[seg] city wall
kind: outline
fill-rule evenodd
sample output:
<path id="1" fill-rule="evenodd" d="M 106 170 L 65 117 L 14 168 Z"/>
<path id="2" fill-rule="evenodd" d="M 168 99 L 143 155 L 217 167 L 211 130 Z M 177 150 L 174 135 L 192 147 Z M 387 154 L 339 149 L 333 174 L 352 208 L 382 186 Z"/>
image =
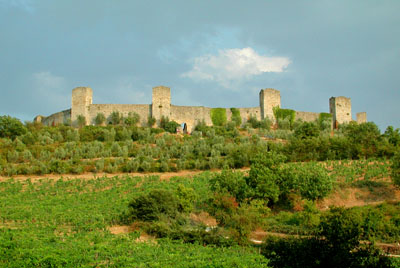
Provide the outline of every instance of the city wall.
<path id="1" fill-rule="evenodd" d="M 69 123 L 75 124 L 79 115 L 84 116 L 88 125 L 94 125 L 97 114 L 102 113 L 108 122 L 112 112 L 120 112 L 125 118 L 130 112 L 137 113 L 140 117 L 140 125 L 145 126 L 150 116 L 156 119 L 157 124 L 163 116 L 175 121 L 180 124 L 186 123 L 188 131 L 191 132 L 198 122 L 204 121 L 208 125 L 212 125 L 211 114 L 212 108 L 201 106 L 179 106 L 171 104 L 171 92 L 170 88 L 163 86 L 153 87 L 152 104 L 92 104 L 93 94 L 92 89 L 87 87 L 79 87 L 72 90 L 71 109 L 53 114 L 47 117 L 42 116 L 38 116 L 33 120 L 40 121 L 46 125 L 55 125 Z M 260 90 L 259 99 L 259 107 L 237 108 L 240 112 L 243 124 L 252 116 L 255 116 L 258 121 L 268 117 L 275 122 L 273 111 L 274 107 L 281 107 L 281 100 L 280 91 L 269 88 Z M 351 112 L 351 99 L 342 97 L 331 97 L 329 100 L 329 109 L 332 116 L 332 123 L 334 128 L 340 124 L 352 121 Z M 299 119 L 309 122 L 318 120 L 320 113 L 296 111 L 295 120 Z M 357 113 L 357 122 L 360 123 L 366 122 L 366 112 Z M 232 114 L 230 108 L 226 108 L 227 119 L 231 120 Z"/>

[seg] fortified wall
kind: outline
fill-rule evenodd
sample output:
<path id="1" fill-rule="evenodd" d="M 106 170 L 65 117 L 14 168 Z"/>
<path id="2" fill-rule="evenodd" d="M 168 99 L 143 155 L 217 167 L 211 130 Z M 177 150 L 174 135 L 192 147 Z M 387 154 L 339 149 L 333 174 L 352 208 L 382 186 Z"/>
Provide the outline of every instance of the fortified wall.
<path id="1" fill-rule="evenodd" d="M 113 111 L 117 111 L 126 117 L 131 111 L 140 115 L 140 125 L 146 125 L 149 116 L 154 117 L 158 124 L 163 116 L 175 121 L 180 124 L 186 124 L 189 132 L 191 132 L 198 122 L 203 121 L 208 125 L 212 125 L 211 114 L 212 108 L 201 106 L 179 106 L 171 104 L 171 92 L 170 88 L 163 86 L 158 86 L 153 88 L 151 104 L 92 104 L 93 92 L 91 88 L 87 87 L 78 87 L 72 90 L 72 94 L 71 109 L 50 115 L 49 117 L 39 116 L 35 117 L 34 121 L 41 122 L 46 125 L 53 125 L 64 124 L 68 122 L 75 124 L 79 115 L 85 116 L 87 125 L 94 125 L 97 114 L 102 113 L 108 119 Z M 268 118 L 275 120 L 273 111 L 274 107 L 281 107 L 281 100 L 280 91 L 270 88 L 260 90 L 259 97 L 259 107 L 237 108 L 240 112 L 242 118 L 242 122 L 246 122 L 252 115 L 259 120 L 269 117 Z M 335 128 L 340 124 L 352 121 L 351 112 L 351 99 L 342 97 L 331 97 L 329 100 L 329 110 L 332 117 L 332 124 Z M 314 121 L 319 119 L 321 113 L 295 111 L 295 120 L 299 119 L 309 122 Z M 357 122 L 360 123 L 366 122 L 366 112 L 357 113 Z M 230 108 L 226 108 L 227 120 L 231 119 L 232 113 Z"/>

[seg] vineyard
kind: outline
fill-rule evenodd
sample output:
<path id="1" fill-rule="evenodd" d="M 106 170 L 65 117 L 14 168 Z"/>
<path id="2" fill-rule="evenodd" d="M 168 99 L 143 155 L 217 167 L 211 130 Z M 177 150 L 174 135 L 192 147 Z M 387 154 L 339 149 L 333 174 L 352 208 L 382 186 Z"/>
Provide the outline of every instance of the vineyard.
<path id="1" fill-rule="evenodd" d="M 373 123 L 350 124 L 332 133 L 322 129 L 317 124 L 296 122 L 288 128 L 273 129 L 261 127 L 260 121 L 240 128 L 229 122 L 222 126 L 208 127 L 200 124 L 192 135 L 172 134 L 161 129 L 119 125 L 106 127 L 92 126 L 75 129 L 68 126 L 46 127 L 37 124 L 17 125 L 0 140 L 0 266 L 7 267 L 266 267 L 320 267 L 301 257 L 306 251 L 310 260 L 348 267 L 399 267 L 399 259 L 387 256 L 399 254 L 396 244 L 400 239 L 400 192 L 398 188 L 400 135 L 398 130 L 388 130 L 382 135 Z M 383 252 L 381 244 L 388 245 Z M 340 204 L 346 207 L 334 207 Z"/>

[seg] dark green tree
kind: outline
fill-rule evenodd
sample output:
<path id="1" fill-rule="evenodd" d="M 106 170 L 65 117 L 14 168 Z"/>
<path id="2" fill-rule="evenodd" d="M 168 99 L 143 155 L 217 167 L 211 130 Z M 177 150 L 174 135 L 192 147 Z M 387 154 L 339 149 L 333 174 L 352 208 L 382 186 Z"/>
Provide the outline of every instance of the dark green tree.
<path id="1" fill-rule="evenodd" d="M 26 129 L 19 119 L 9 116 L 3 115 L 5 116 L 0 116 L 0 137 L 5 137 L 9 138 L 14 139 L 18 136 L 25 134 L 27 130 Z"/>

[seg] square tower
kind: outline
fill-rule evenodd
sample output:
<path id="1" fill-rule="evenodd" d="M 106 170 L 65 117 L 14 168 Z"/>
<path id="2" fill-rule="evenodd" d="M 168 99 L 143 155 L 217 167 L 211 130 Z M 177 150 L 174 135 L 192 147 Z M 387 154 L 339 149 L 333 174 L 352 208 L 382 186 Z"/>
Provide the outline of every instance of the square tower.
<path id="1" fill-rule="evenodd" d="M 360 112 L 356 114 L 356 119 L 358 124 L 365 123 L 367 122 L 367 116 L 366 112 Z"/>
<path id="2" fill-rule="evenodd" d="M 170 107 L 171 109 L 171 92 L 169 87 L 161 86 L 157 86 L 159 87 L 153 87 L 152 98 L 152 117 L 156 119 L 158 123 L 162 117 L 162 116 L 171 118 L 169 117 L 171 117 Z"/>
<path id="3" fill-rule="evenodd" d="M 351 100 L 352 99 L 341 96 L 339 97 L 332 97 L 329 99 L 330 107 L 330 113 L 332 114 L 333 124 L 334 128 L 337 128 L 338 125 L 344 123 L 348 123 L 352 121 L 351 106 Z"/>
<path id="4" fill-rule="evenodd" d="M 92 103 L 93 92 L 91 88 L 87 87 L 77 87 L 72 90 L 71 116 L 71 123 L 74 124 L 74 123 L 79 115 L 80 115 L 84 116 L 86 120 L 86 124 L 90 123 L 89 112 L 89 108 Z"/>
<path id="5" fill-rule="evenodd" d="M 262 89 L 259 94 L 260 104 L 261 115 L 261 119 L 263 119 L 267 117 L 274 120 L 273 107 L 279 106 L 277 107 L 281 107 L 281 102 L 280 91 L 270 88 L 266 88 L 268 89 Z"/>

